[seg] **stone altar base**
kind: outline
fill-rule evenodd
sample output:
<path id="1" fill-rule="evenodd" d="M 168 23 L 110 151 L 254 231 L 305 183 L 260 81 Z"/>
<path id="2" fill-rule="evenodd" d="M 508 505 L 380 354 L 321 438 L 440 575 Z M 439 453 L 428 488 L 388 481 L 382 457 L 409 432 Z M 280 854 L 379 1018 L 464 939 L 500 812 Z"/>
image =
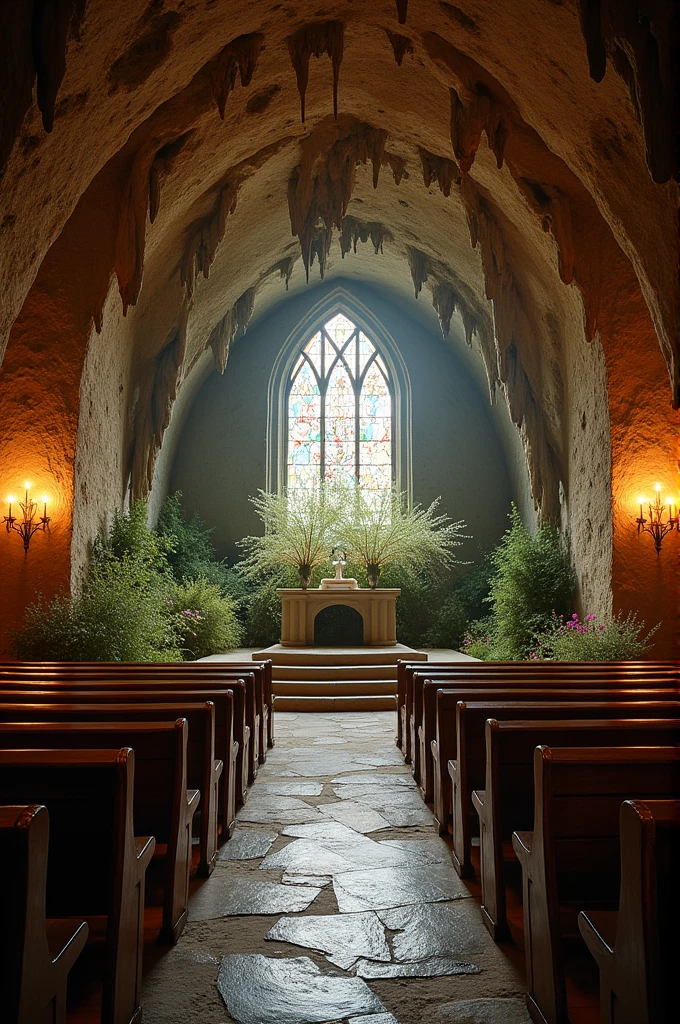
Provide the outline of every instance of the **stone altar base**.
<path id="1" fill-rule="evenodd" d="M 380 710 L 396 710 L 397 660 L 402 659 L 427 661 L 429 655 L 398 643 L 382 647 L 325 647 L 315 646 L 293 647 L 276 644 L 263 650 L 252 653 L 252 660 L 273 659 L 273 690 L 275 697 L 275 709 L 281 711 Z"/>

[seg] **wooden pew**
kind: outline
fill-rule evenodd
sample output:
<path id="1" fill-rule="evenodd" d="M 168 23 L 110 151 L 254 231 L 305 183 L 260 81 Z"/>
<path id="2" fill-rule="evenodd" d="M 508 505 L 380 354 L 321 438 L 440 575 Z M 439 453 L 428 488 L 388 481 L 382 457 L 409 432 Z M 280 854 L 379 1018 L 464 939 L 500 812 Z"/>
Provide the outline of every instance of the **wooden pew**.
<path id="1" fill-rule="evenodd" d="M 112 722 L 135 721 L 140 722 L 159 721 L 174 722 L 180 718 L 186 718 L 188 725 L 187 770 L 187 784 L 190 789 L 197 789 L 201 794 L 197 811 L 200 816 L 198 876 L 208 877 L 216 864 L 218 849 L 218 824 L 219 784 L 223 769 L 223 761 L 215 757 L 215 705 L 213 701 L 198 703 L 183 701 L 172 703 L 111 703 L 102 701 L 88 704 L 76 703 L 8 703 L 0 704 L 0 722 L 10 722 L 20 717 L 23 722 Z"/>
<path id="2" fill-rule="evenodd" d="M 229 836 L 234 820 L 234 801 L 240 805 L 246 798 L 250 765 L 250 729 L 246 722 L 247 695 L 245 682 L 241 680 L 229 680 L 229 689 L 212 687 L 207 682 L 203 688 L 188 679 L 182 684 L 171 684 L 167 690 L 152 682 L 142 682 L 138 685 L 121 680 L 122 689 L 115 689 L 111 686 L 75 680 L 73 686 L 47 684 L 45 689 L 38 683 L 28 689 L 26 682 L 13 684 L 3 679 L 4 689 L 0 689 L 0 702 L 31 703 L 37 701 L 79 703 L 100 701 L 125 702 L 133 701 L 167 703 L 179 700 L 212 700 L 216 707 L 215 749 L 217 758 L 222 759 L 224 766 L 220 788 L 221 795 L 219 813 L 223 836 Z"/>
<path id="3" fill-rule="evenodd" d="M 0 802 L 20 804 L 41 803 L 48 807 L 50 819 L 47 871 L 46 911 L 48 918 L 106 918 L 106 941 L 101 1024 L 140 1024 L 145 872 L 155 849 L 154 837 L 135 837 L 133 824 L 134 754 L 130 748 L 114 750 L 0 750 Z"/>
<path id="4" fill-rule="evenodd" d="M 177 941 L 186 923 L 191 865 L 191 835 L 192 819 L 198 805 L 199 791 L 187 788 L 187 751 L 188 729 L 186 718 L 173 722 L 39 723 L 0 722 L 0 750 L 22 749 L 27 750 L 54 749 L 69 750 L 107 748 L 130 746 L 135 750 L 134 805 L 134 828 L 136 834 L 154 834 L 156 841 L 156 859 L 162 893 L 163 917 L 159 941 L 172 944 Z M 44 802 L 50 811 L 50 801 Z"/>
<path id="5" fill-rule="evenodd" d="M 491 717 L 485 722 L 480 765 L 479 743 L 473 739 L 464 756 L 461 747 L 457 763 L 459 780 L 454 772 L 454 832 L 461 861 L 470 854 L 470 817 L 476 809 L 479 821 L 480 843 L 480 870 L 482 890 L 482 917 L 487 928 L 496 941 L 509 936 L 506 913 L 506 890 L 504 844 L 510 844 L 513 832 L 532 828 L 534 804 L 533 787 L 533 768 L 534 750 L 538 745 L 580 747 L 672 746 L 680 733 L 680 705 L 675 705 L 679 716 L 675 719 L 619 718 L 615 710 L 594 719 L 575 718 L 571 720 L 550 718 L 556 710 L 562 715 L 568 713 L 565 706 L 559 704 L 543 710 L 519 711 L 533 720 L 497 720 Z"/>
<path id="6" fill-rule="evenodd" d="M 579 929 L 600 969 L 601 1024 L 669 1024 L 677 1018 L 676 966 L 677 914 L 679 901 L 678 868 L 680 861 L 680 800 L 666 801 L 624 801 L 620 812 L 621 882 L 618 912 L 581 912 L 578 919 Z"/>
<path id="7" fill-rule="evenodd" d="M 534 831 L 514 831 L 512 841 L 523 872 L 524 932 L 528 993 L 527 1003 L 532 1020 L 549 1024 L 567 1024 L 568 1018 L 562 935 L 578 936 L 576 918 L 578 910 L 613 909 L 618 903 L 620 879 L 619 811 L 623 799 L 670 799 L 677 794 L 680 781 L 680 751 L 676 748 L 553 748 L 541 746 L 534 751 Z"/>
<path id="8" fill-rule="evenodd" d="M 448 762 L 457 758 L 457 709 L 459 702 L 494 702 L 498 705 L 510 705 L 516 702 L 551 703 L 559 702 L 608 703 L 614 700 L 625 704 L 645 702 L 657 705 L 658 713 L 656 717 L 674 716 L 678 711 L 678 702 L 675 691 L 652 689 L 648 687 L 619 689 L 603 688 L 556 688 L 551 685 L 534 688 L 507 686 L 495 689 L 482 684 L 474 687 L 456 686 L 451 689 L 437 689 L 436 735 L 430 746 L 433 769 L 434 814 L 441 833 L 445 834 L 451 827 L 451 779 L 448 769 Z"/>
<path id="9" fill-rule="evenodd" d="M 0 873 L 3 879 L 2 922 L 0 929 L 0 1018 L 7 1024 L 66 1024 L 66 997 L 68 974 L 87 941 L 88 924 L 58 919 L 47 920 L 45 915 L 49 830 L 49 814 L 43 805 L 0 807 Z"/>
<path id="10" fill-rule="evenodd" d="M 40 675 L 31 669 L 12 673 L 0 669 L 0 685 L 3 690 L 11 688 L 26 689 L 32 684 L 42 690 L 66 688 L 70 690 L 90 690 L 96 688 L 147 690 L 157 686 L 164 690 L 182 690 L 197 689 L 205 692 L 213 687 L 220 690 L 242 688 L 245 722 L 250 732 L 250 742 L 247 751 L 246 781 L 255 781 L 259 762 L 259 736 L 262 718 L 258 710 L 258 695 L 261 691 L 256 684 L 256 673 L 250 672 L 237 675 L 230 671 L 208 672 L 194 672 L 196 663 L 187 667 L 184 662 L 173 673 L 162 672 L 162 666 L 152 664 L 146 670 L 141 666 L 132 673 L 124 662 L 109 672 L 108 668 L 97 671 L 78 668 L 73 672 L 71 663 L 62 663 L 58 669 L 54 667 L 45 675 Z M 240 740 L 235 726 L 235 739 Z M 242 753 L 246 753 L 244 741 Z"/>
<path id="11" fill-rule="evenodd" d="M 436 691 L 444 686 L 448 688 L 461 682 L 491 685 L 495 680 L 499 684 L 507 682 L 517 687 L 534 686 L 559 686 L 572 688 L 649 686 L 654 688 L 669 687 L 676 692 L 669 694 L 669 700 L 678 694 L 677 678 L 674 672 L 654 672 L 628 671 L 622 673 L 608 664 L 598 663 L 557 663 L 542 662 L 528 664 L 537 666 L 527 671 L 521 669 L 522 663 L 516 663 L 520 668 L 494 671 L 486 664 L 481 672 L 461 673 L 454 677 L 437 674 L 433 676 L 413 672 L 413 691 L 414 711 L 410 725 L 413 737 L 412 770 L 426 802 L 432 801 L 433 789 L 431 742 L 436 736 Z"/>
<path id="12" fill-rule="evenodd" d="M 267 747 L 275 745 L 272 696 L 272 661 L 268 660 L 247 663 L 215 662 L 148 663 L 102 662 L 0 662 L 0 686 L 3 681 L 26 677 L 35 680 L 47 679 L 51 676 L 58 676 L 67 670 L 76 677 L 83 675 L 109 680 L 120 678 L 139 679 L 143 676 L 165 681 L 182 678 L 206 680 L 210 683 L 221 683 L 238 678 L 244 678 L 250 688 L 252 679 L 253 699 L 252 714 L 248 708 L 248 724 L 251 728 L 254 755 L 258 763 L 265 763 Z"/>
<path id="13" fill-rule="evenodd" d="M 397 729 L 397 743 L 402 750 L 405 761 L 409 763 L 412 757 L 410 720 L 414 712 L 413 701 L 413 673 L 418 672 L 429 678 L 438 675 L 447 674 L 458 677 L 469 672 L 480 675 L 486 672 L 507 668 L 516 673 L 524 674 L 547 663 L 541 662 L 472 662 L 468 661 L 436 662 L 411 661 L 401 658 L 398 662 Z M 680 662 L 676 660 L 640 661 L 597 663 L 589 663 L 593 665 L 607 665 L 618 669 L 625 674 L 640 672 L 659 671 L 675 672 L 675 683 L 678 684 Z M 583 663 L 579 662 L 563 663 L 549 663 L 569 666 L 582 667 Z"/>

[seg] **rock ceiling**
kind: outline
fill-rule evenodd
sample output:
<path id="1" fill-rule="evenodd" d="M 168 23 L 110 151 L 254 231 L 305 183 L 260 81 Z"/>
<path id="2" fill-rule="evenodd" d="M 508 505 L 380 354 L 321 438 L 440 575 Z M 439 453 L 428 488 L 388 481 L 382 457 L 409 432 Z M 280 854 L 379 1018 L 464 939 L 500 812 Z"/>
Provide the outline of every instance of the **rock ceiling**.
<path id="1" fill-rule="evenodd" d="M 534 497 L 556 492 L 561 440 L 559 416 L 565 322 L 591 340 L 601 326 L 603 274 L 634 271 L 667 363 L 676 404 L 679 394 L 678 173 L 678 13 L 671 0 L 526 0 L 521 5 L 500 0 L 339 2 L 327 5 L 211 0 L 65 0 L 16 2 L 3 6 L 5 29 L 0 40 L 0 227 L 2 248 L 0 338 L 6 341 L 48 250 L 83 270 L 70 300 L 99 332 L 106 332 L 114 277 L 143 402 L 136 419 L 131 472 L 134 493 L 145 493 L 178 387 L 201 353 L 210 348 L 217 370 L 224 371 L 231 341 L 257 310 L 313 275 L 360 271 L 433 303 L 445 334 L 454 326 L 482 351 L 491 387 L 504 387 L 512 417 L 528 437 Z"/>

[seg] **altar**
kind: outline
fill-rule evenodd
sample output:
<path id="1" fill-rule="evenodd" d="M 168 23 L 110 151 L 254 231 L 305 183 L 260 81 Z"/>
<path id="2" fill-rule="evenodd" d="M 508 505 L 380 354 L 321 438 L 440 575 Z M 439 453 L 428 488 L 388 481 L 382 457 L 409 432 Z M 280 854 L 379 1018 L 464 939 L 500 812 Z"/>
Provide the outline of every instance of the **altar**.
<path id="1" fill-rule="evenodd" d="M 363 642 L 365 646 L 383 647 L 396 646 L 396 600 L 401 592 L 399 588 L 354 589 L 338 587 L 331 589 L 278 588 L 277 592 L 282 602 L 282 622 L 281 643 L 282 647 L 305 647 L 314 645 L 314 622 L 319 612 L 326 608 L 337 605 L 350 607 L 359 613 L 363 621 Z"/>

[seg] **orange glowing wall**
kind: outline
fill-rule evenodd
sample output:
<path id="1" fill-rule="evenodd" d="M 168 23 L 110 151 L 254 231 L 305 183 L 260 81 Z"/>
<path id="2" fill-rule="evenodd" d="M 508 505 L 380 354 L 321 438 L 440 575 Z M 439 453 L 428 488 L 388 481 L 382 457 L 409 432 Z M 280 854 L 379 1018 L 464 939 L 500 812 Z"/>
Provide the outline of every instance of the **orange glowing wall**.
<path id="1" fill-rule="evenodd" d="M 615 613 L 634 611 L 650 626 L 661 623 L 651 655 L 668 658 L 680 656 L 680 534 L 674 531 L 665 538 L 660 555 L 656 555 L 652 538 L 647 534 L 638 535 L 635 521 L 639 513 L 639 496 L 653 497 L 656 481 L 661 484 L 662 500 L 671 495 L 680 505 L 680 413 L 672 408 L 667 368 L 657 341 L 647 307 L 628 261 L 622 257 L 611 269 L 603 286 L 601 334 L 607 369 L 611 427 L 612 468 L 612 509 L 614 521 L 612 584 Z"/>

